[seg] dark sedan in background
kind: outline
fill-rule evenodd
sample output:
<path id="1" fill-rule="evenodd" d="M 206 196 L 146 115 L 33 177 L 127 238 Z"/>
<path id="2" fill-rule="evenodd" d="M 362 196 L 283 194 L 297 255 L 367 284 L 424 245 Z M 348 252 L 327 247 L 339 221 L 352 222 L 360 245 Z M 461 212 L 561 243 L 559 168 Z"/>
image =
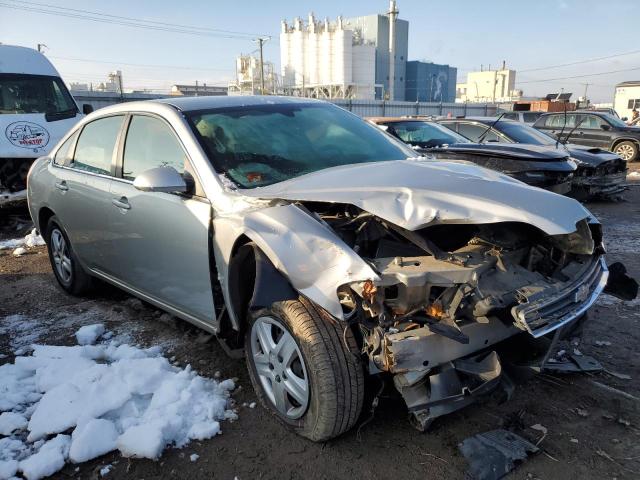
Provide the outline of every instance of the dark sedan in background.
<path id="1" fill-rule="evenodd" d="M 561 136 L 560 140 L 570 143 L 591 147 L 598 147 L 612 151 L 627 161 L 637 161 L 640 148 L 640 128 L 633 126 L 628 126 L 624 121 L 605 112 L 591 111 L 575 111 L 564 113 L 552 113 L 543 115 L 532 125 L 537 129 L 556 138 Z"/>
<path id="2" fill-rule="evenodd" d="M 469 161 L 484 167 L 499 171 L 528 184 L 562 194 L 570 192 L 573 173 L 576 169 L 576 164 L 570 160 L 567 152 L 534 145 L 507 145 L 503 143 L 473 143 L 469 140 L 434 122 L 418 117 L 373 117 L 366 120 L 377 125 L 395 137 L 412 146 L 420 152 L 430 154 L 437 158 Z"/>
<path id="3" fill-rule="evenodd" d="M 534 128 L 522 123 L 493 117 L 473 117 L 467 118 L 440 120 L 441 124 L 473 141 L 477 141 L 484 134 L 484 140 L 494 144 L 499 143 L 535 145 L 567 153 L 577 165 L 577 169 L 574 173 L 570 195 L 581 200 L 586 200 L 590 198 L 619 198 L 624 190 L 627 170 L 627 162 L 615 153 L 596 147 L 589 147 L 572 144 L 565 144 Z M 571 129 L 567 129 L 566 133 L 569 134 Z"/>

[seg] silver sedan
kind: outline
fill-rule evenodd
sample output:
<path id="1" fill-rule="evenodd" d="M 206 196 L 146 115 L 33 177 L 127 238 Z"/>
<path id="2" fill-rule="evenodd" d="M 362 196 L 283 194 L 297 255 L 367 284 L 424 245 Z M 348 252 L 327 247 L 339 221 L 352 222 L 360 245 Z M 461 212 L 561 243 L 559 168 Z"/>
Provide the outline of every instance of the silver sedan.
<path id="1" fill-rule="evenodd" d="M 356 423 L 363 405 L 365 374 L 391 378 L 406 402 L 415 426 L 423 430 L 437 417 L 461 407 L 500 384 L 501 364 L 497 345 L 524 338 L 534 340 L 575 326 L 605 287 L 608 276 L 598 221 L 579 203 L 467 163 L 439 161 L 421 156 L 384 132 L 342 109 L 317 100 L 271 97 L 197 97 L 122 104 L 95 111 L 70 131 L 49 155 L 36 161 L 27 180 L 30 215 L 46 239 L 55 278 L 66 292 L 80 296 L 103 280 L 216 335 L 228 351 L 244 353 L 253 385 L 262 404 L 291 429 L 318 442 L 344 433 Z"/>

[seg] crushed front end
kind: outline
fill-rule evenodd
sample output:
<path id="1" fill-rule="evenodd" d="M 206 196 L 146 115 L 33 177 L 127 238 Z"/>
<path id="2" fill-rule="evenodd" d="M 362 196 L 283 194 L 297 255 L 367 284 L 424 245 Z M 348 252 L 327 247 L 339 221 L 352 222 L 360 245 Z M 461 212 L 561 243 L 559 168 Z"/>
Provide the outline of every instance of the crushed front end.
<path id="1" fill-rule="evenodd" d="M 597 149 L 579 151 L 574 148 L 571 154 L 577 165 L 572 181 L 570 196 L 580 200 L 585 200 L 596 198 L 617 200 L 621 198 L 623 193 L 626 189 L 627 162 L 615 154 Z"/>
<path id="2" fill-rule="evenodd" d="M 369 373 L 389 373 L 407 405 L 414 425 L 424 431 L 433 419 L 463 407 L 496 387 L 501 380 L 502 364 L 496 345 L 518 335 L 536 338 L 550 334 L 578 319 L 595 301 L 607 284 L 608 272 L 604 260 L 600 224 L 581 220 L 573 233 L 551 236 L 528 224 L 515 222 L 484 224 L 435 225 L 411 232 L 350 205 L 313 203 L 304 205 L 326 223 L 371 266 L 379 278 L 343 285 L 338 292 L 345 319 L 360 335 L 362 351 L 368 358 Z"/>

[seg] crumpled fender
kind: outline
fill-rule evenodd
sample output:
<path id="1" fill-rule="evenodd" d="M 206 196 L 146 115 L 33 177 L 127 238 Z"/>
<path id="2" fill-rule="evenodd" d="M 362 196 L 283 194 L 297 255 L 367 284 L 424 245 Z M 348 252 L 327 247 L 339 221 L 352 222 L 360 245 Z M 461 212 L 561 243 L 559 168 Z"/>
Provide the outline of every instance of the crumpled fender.
<path id="1" fill-rule="evenodd" d="M 378 274 L 347 245 L 327 226 L 311 216 L 302 209 L 292 204 L 287 204 L 244 212 L 240 215 L 218 216 L 213 219 L 214 235 L 214 249 L 219 278 L 227 306 L 230 305 L 228 286 L 228 267 L 233 249 L 238 238 L 243 235 L 252 240 L 269 259 L 277 270 L 288 279 L 292 287 L 337 318 L 343 320 L 343 312 L 337 296 L 338 286 L 356 281 L 379 280 Z M 233 325 L 238 327 L 238 320 L 235 313 L 229 309 Z"/>

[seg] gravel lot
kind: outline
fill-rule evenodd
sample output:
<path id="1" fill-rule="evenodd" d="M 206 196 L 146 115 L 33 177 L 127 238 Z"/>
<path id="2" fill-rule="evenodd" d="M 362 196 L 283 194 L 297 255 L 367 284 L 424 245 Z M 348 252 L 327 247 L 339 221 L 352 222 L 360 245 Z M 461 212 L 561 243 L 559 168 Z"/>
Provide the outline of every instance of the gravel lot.
<path id="1" fill-rule="evenodd" d="M 130 336 L 131 342 L 146 346 L 158 345 L 181 366 L 189 364 L 202 375 L 212 377 L 219 371 L 223 378 L 238 377 L 240 388 L 234 393 L 240 420 L 222 425 L 222 435 L 204 442 L 193 442 L 182 450 L 168 449 L 158 461 L 125 459 L 114 453 L 80 465 L 68 465 L 53 478 L 100 478 L 99 469 L 110 463 L 113 467 L 105 478 L 218 478 L 222 479 L 287 478 L 319 479 L 324 478 L 463 478 L 467 466 L 456 445 L 470 435 L 507 426 L 535 443 L 541 438 L 541 432 L 530 427 L 538 423 L 549 430 L 539 446 L 544 450 L 521 465 L 508 477 L 516 479 L 553 478 L 573 479 L 640 478 L 640 358 L 637 353 L 640 342 L 640 301 L 625 303 L 604 295 L 591 312 L 591 319 L 577 348 L 583 353 L 596 357 L 608 371 L 631 376 L 625 380 L 607 373 L 592 375 L 539 376 L 518 387 L 511 401 L 500 405 L 493 399 L 438 420 L 429 434 L 420 434 L 409 425 L 403 401 L 387 388 L 371 423 L 330 442 L 316 445 L 286 431 L 262 407 L 248 408 L 255 399 L 243 360 L 230 360 L 213 338 L 108 286 L 89 298 L 72 298 L 57 288 L 44 247 L 36 247 L 17 259 L 7 251 L 0 251 L 0 355 L 0 364 L 13 361 L 15 350 L 35 342 L 60 345 L 74 344 L 73 332 L 83 325 L 100 322 L 115 333 Z M 624 203 L 593 203 L 588 206 L 604 224 L 609 263 L 620 259 L 635 278 L 640 278 L 640 177 L 630 177 L 631 188 Z M 28 320 L 21 329 L 10 328 L 6 317 L 18 313 Z M 26 234 L 26 225 L 20 232 L 0 230 L 0 240 Z M 626 392 L 627 396 L 603 388 L 599 383 Z M 194 463 L 188 458 L 195 452 L 199 457 Z M 369 415 L 365 410 L 361 422 Z"/>

